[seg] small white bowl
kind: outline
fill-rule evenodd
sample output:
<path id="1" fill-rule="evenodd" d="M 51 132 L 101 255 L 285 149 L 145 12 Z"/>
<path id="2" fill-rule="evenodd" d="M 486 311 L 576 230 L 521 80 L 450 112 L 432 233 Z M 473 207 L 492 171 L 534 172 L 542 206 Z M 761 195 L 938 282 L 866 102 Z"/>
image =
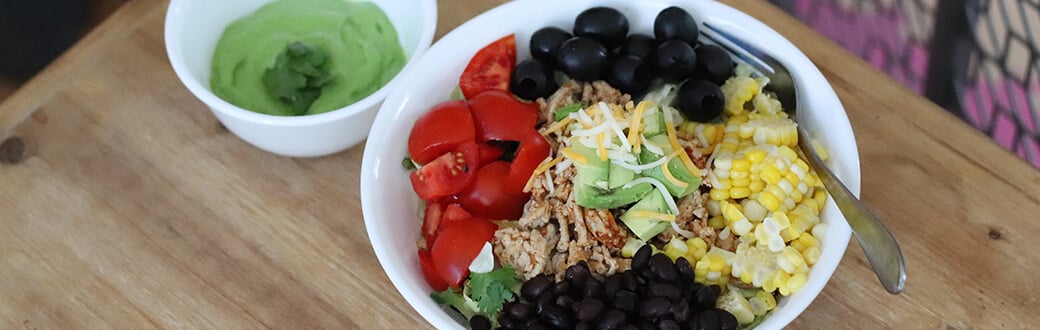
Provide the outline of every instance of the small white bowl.
<path id="1" fill-rule="evenodd" d="M 401 80 L 401 75 L 413 67 L 416 60 L 431 44 L 436 27 L 437 7 L 435 0 L 373 0 L 386 14 L 397 31 L 400 42 L 408 60 L 401 72 L 376 92 L 348 106 L 324 113 L 297 117 L 268 115 L 250 111 L 234 105 L 216 96 L 209 88 L 213 52 L 224 30 L 231 22 L 249 15 L 271 0 L 172 0 L 168 8 L 165 24 L 165 40 L 168 57 L 177 76 L 190 91 L 208 106 L 223 125 L 240 138 L 261 149 L 280 155 L 295 157 L 314 157 L 338 152 L 357 144 L 366 137 L 380 105 L 392 86 Z"/>
<path id="2" fill-rule="evenodd" d="M 373 126 L 364 155 L 361 186 L 363 211 L 368 234 L 377 257 L 391 281 L 415 310 L 434 326 L 441 329 L 461 328 L 461 320 L 454 317 L 430 298 L 431 289 L 425 281 L 418 262 L 415 241 L 419 236 L 418 202 L 401 161 L 407 154 L 406 140 L 414 121 L 433 105 L 448 99 L 470 57 L 479 49 L 502 36 L 515 32 L 519 59 L 529 57 L 528 44 L 531 34 L 540 27 L 555 26 L 569 30 L 576 15 L 584 9 L 600 5 L 613 7 L 626 14 L 633 32 L 652 33 L 652 23 L 658 12 L 671 5 L 678 5 L 690 12 L 698 22 L 706 22 L 768 50 L 787 65 L 799 87 L 800 122 L 826 146 L 830 154 L 829 164 L 839 178 L 857 195 L 860 188 L 859 158 L 855 138 L 841 103 L 826 79 L 807 57 L 781 35 L 752 17 L 715 1 L 648 0 L 642 1 L 618 0 L 525 0 L 506 3 L 467 22 L 439 40 L 420 60 L 416 69 L 390 93 Z M 820 293 L 842 258 L 850 238 L 851 230 L 832 201 L 828 200 L 820 218 L 830 226 L 822 241 L 822 256 L 810 272 L 807 283 L 799 292 L 779 300 L 777 307 L 757 329 L 780 329 L 796 318 Z"/>

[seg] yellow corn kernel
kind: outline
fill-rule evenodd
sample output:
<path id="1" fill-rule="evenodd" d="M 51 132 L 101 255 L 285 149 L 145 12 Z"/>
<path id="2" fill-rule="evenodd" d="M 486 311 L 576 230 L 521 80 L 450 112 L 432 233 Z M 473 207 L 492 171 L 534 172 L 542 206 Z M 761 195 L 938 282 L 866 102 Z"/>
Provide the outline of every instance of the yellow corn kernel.
<path id="1" fill-rule="evenodd" d="M 759 291 L 756 295 L 748 299 L 752 311 L 756 316 L 760 316 L 764 315 L 768 312 L 776 307 L 776 303 L 775 299 L 772 294 L 764 291 Z"/>
<path id="2" fill-rule="evenodd" d="M 707 243 L 702 238 L 698 237 L 694 237 L 686 241 L 688 252 L 694 256 L 694 260 L 700 260 L 704 255 L 707 251 L 708 247 Z"/>
<path id="3" fill-rule="evenodd" d="M 721 189 L 717 188 L 712 188 L 709 194 L 710 199 L 720 201 L 726 200 L 729 198 L 730 194 L 728 190 Z"/>
<path id="4" fill-rule="evenodd" d="M 764 189 L 766 185 L 765 181 L 758 180 L 754 180 L 752 181 L 751 181 L 748 187 L 753 192 L 760 192 Z"/>
<path id="5" fill-rule="evenodd" d="M 732 223 L 738 220 L 745 218 L 744 214 L 737 208 L 735 203 L 731 203 L 727 201 L 721 201 L 720 204 L 723 216 L 724 216 L 728 223 Z"/>
<path id="6" fill-rule="evenodd" d="M 763 207 L 770 211 L 775 211 L 779 209 L 781 202 L 779 198 L 774 194 L 768 191 L 763 191 L 759 193 L 757 200 Z M 713 196 L 712 199 L 716 199 Z M 712 191 L 714 192 L 714 188 Z"/>
<path id="7" fill-rule="evenodd" d="M 746 171 L 739 171 L 731 170 L 729 173 L 729 177 L 735 179 L 740 179 L 749 178 L 750 173 Z"/>
<path id="8" fill-rule="evenodd" d="M 731 185 L 731 187 L 749 187 L 751 180 L 748 176 L 743 178 L 732 178 L 730 179 Z"/>
<path id="9" fill-rule="evenodd" d="M 740 236 L 748 235 L 754 227 L 754 225 L 747 219 L 741 219 L 731 224 L 730 228 L 733 234 Z"/>
<path id="10" fill-rule="evenodd" d="M 820 211 L 822 208 L 826 203 L 826 197 L 827 199 L 826 191 L 822 189 L 815 191 L 813 197 L 813 198 L 820 207 Z"/>
<path id="11" fill-rule="evenodd" d="M 735 187 L 730 190 L 730 198 L 734 199 L 738 199 L 745 198 L 749 196 L 751 192 L 749 188 L 745 187 Z"/>
<path id="12" fill-rule="evenodd" d="M 804 233 L 798 237 L 798 242 L 807 248 L 814 247 L 820 247 L 820 242 L 810 233 Z"/>
<path id="13" fill-rule="evenodd" d="M 714 272 L 722 272 L 725 266 L 725 261 L 723 257 L 719 255 L 715 254 L 706 254 L 705 256 L 709 261 L 709 271 Z"/>
<path id="14" fill-rule="evenodd" d="M 673 262 L 680 257 L 685 255 L 687 251 L 690 251 L 690 248 L 687 248 L 685 242 L 682 242 L 682 239 L 676 238 L 672 238 L 669 243 L 665 247 L 665 253 Z"/>
<path id="15" fill-rule="evenodd" d="M 822 187 L 822 183 L 817 175 L 813 172 L 810 172 L 806 174 L 806 175 L 803 179 L 804 182 L 810 187 Z"/>
<path id="16" fill-rule="evenodd" d="M 765 150 L 758 149 L 752 150 L 745 152 L 745 158 L 753 164 L 756 163 L 760 163 L 766 158 L 767 154 Z"/>
<path id="17" fill-rule="evenodd" d="M 804 172 L 808 172 L 810 169 L 809 165 L 803 159 L 799 158 L 795 158 L 793 161 L 793 165 L 797 166 L 798 167 Z"/>
<path id="18" fill-rule="evenodd" d="M 779 147 L 778 146 L 777 150 L 779 154 L 780 154 L 789 160 L 793 161 L 797 159 L 798 159 L 797 153 L 792 149 L 785 145 L 783 145 Z"/>
<path id="19" fill-rule="evenodd" d="M 709 272 L 710 261 L 706 255 L 696 262 L 694 266 L 695 282 L 704 283 L 706 282 L 707 273 Z"/>
<path id="20" fill-rule="evenodd" d="M 788 196 L 796 203 L 798 203 L 802 201 L 804 196 L 801 192 L 796 189 Z"/>
<path id="21" fill-rule="evenodd" d="M 767 185 L 764 191 L 770 192 L 771 193 L 781 201 L 787 197 L 787 193 L 781 185 Z M 783 180 L 780 181 L 783 182 Z"/>
<path id="22" fill-rule="evenodd" d="M 713 187 L 718 189 L 727 190 L 731 188 L 732 186 L 732 180 L 730 179 L 718 179 L 713 182 Z"/>
<path id="23" fill-rule="evenodd" d="M 791 273 L 797 273 L 806 265 L 803 256 L 795 248 L 788 246 L 783 249 L 777 257 L 777 265 L 786 272 Z"/>
<path id="24" fill-rule="evenodd" d="M 818 262 L 822 252 L 819 246 L 812 246 L 814 247 L 809 247 L 805 249 L 802 253 L 805 261 L 808 266 L 813 266 L 817 262 Z"/>
<path id="25" fill-rule="evenodd" d="M 781 230 L 780 235 L 784 242 L 790 242 L 798 238 L 802 233 L 793 227 L 788 227 L 788 228 Z"/>
<path id="26" fill-rule="evenodd" d="M 797 175 L 794 171 L 790 171 L 786 173 L 784 177 L 792 187 L 792 188 L 796 186 L 800 183 L 802 182 L 802 178 Z"/>
<path id="27" fill-rule="evenodd" d="M 787 291 L 787 286 L 786 288 L 787 282 L 791 276 L 790 274 L 784 271 L 778 271 L 775 275 L 772 281 L 774 286 L 782 292 Z M 789 294 L 784 294 L 785 296 Z"/>
<path id="28" fill-rule="evenodd" d="M 767 277 L 766 279 L 762 281 L 762 285 L 761 286 L 764 291 L 769 292 L 773 292 L 777 290 L 777 288 L 776 281 L 774 280 L 776 275 L 770 276 L 766 275 Z M 777 272 L 777 274 L 782 273 L 784 272 Z"/>
<path id="29" fill-rule="evenodd" d="M 763 167 L 759 175 L 765 182 L 771 185 L 775 185 L 781 180 L 783 176 L 781 172 L 774 164 L 768 164 Z"/>
<path id="30" fill-rule="evenodd" d="M 786 282 L 784 288 L 786 288 L 789 293 L 785 294 L 783 289 L 781 289 L 781 294 L 785 296 L 796 292 L 802 288 L 807 282 L 807 275 L 803 273 L 799 273 L 791 276 Z"/>
<path id="31" fill-rule="evenodd" d="M 756 222 L 761 222 L 767 216 L 768 212 L 757 200 L 753 199 L 744 199 L 740 204 L 743 208 L 743 214 L 748 220 Z"/>
<path id="32" fill-rule="evenodd" d="M 708 225 L 714 229 L 720 230 L 725 227 L 727 223 L 723 216 L 719 215 L 715 215 L 708 219 Z"/>
<path id="33" fill-rule="evenodd" d="M 731 171 L 749 171 L 750 169 L 751 163 L 749 160 L 745 159 L 741 158 L 743 159 L 733 159 L 732 164 Z"/>

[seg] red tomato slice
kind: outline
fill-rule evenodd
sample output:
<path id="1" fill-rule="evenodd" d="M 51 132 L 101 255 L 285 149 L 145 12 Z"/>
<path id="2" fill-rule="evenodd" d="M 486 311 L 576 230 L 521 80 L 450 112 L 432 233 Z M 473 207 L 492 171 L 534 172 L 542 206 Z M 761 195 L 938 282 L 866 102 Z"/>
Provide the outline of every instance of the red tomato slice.
<path id="1" fill-rule="evenodd" d="M 511 72 L 516 64 L 516 49 L 515 36 L 511 34 L 486 46 L 477 52 L 471 59 L 460 78 L 459 86 L 466 99 L 471 99 L 482 91 L 494 89 L 508 91 Z"/>
<path id="2" fill-rule="evenodd" d="M 424 212 L 422 230 L 422 234 L 426 242 L 426 246 L 429 247 L 435 242 L 437 232 L 441 225 L 445 208 L 444 204 L 434 201 L 426 201 L 426 204 Z"/>
<path id="3" fill-rule="evenodd" d="M 468 101 L 474 119 L 476 138 L 480 141 L 489 141 L 493 140 L 504 141 L 520 141 L 526 137 L 530 131 L 535 130 L 539 108 L 536 103 L 521 102 L 508 92 L 496 90 L 490 90 L 479 94 Z"/>
<path id="4" fill-rule="evenodd" d="M 435 106 L 428 112 L 417 120 L 411 131 L 408 142 L 408 148 L 410 156 L 413 160 L 421 164 L 425 164 L 466 142 L 474 140 L 475 130 L 471 113 L 468 104 L 463 101 L 454 100 L 441 103 Z"/>
<path id="5" fill-rule="evenodd" d="M 439 277 L 452 287 L 459 287 L 469 272 L 468 267 L 479 253 L 485 243 L 491 239 L 498 226 L 484 218 L 468 217 L 444 227 L 439 235 L 431 250 L 432 261 Z"/>
<path id="6" fill-rule="evenodd" d="M 522 141 L 512 162 L 510 168 L 505 184 L 507 192 L 517 195 L 521 195 L 525 194 L 522 190 L 530 179 L 535 169 L 549 156 L 550 150 L 550 146 L 546 139 L 541 134 L 534 130 L 531 130 L 527 138 Z"/>
<path id="7" fill-rule="evenodd" d="M 470 185 L 474 178 L 479 164 L 479 152 L 476 143 L 468 142 L 459 146 L 455 150 L 445 153 L 431 162 L 423 166 L 418 170 L 411 173 L 410 177 L 414 191 L 424 200 L 434 200 L 446 196 L 450 196 L 459 192 Z"/>
<path id="8" fill-rule="evenodd" d="M 524 204 L 529 200 L 527 196 L 510 194 L 507 190 L 505 184 L 510 168 L 510 162 L 496 161 L 486 165 L 479 170 L 473 183 L 457 195 L 460 204 L 474 215 L 495 219 L 518 219 L 522 215 Z"/>
<path id="9" fill-rule="evenodd" d="M 427 282 L 434 291 L 442 291 L 447 289 L 448 285 L 439 275 L 432 260 L 431 252 L 427 250 L 418 250 L 418 256 L 423 274 Z"/>
<path id="10" fill-rule="evenodd" d="M 473 217 L 470 213 L 464 209 L 460 205 L 456 203 L 448 204 L 444 211 L 440 225 L 442 228 L 456 222 L 462 221 L 464 219 Z"/>
<path id="11" fill-rule="evenodd" d="M 481 166 L 485 165 L 498 159 L 505 151 L 503 148 L 485 143 L 477 143 L 478 146 L 479 156 Z"/>

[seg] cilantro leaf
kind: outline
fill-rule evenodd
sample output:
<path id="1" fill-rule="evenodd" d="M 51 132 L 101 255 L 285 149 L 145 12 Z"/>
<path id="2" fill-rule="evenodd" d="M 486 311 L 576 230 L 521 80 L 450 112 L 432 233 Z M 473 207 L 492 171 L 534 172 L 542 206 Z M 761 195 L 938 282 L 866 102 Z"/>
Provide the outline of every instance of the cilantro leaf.
<path id="1" fill-rule="evenodd" d="M 274 65 L 266 70 L 263 77 L 263 82 L 269 93 L 291 109 L 293 115 L 301 115 L 306 114 L 311 105 L 321 94 L 321 87 L 335 79 L 329 64 L 327 51 L 309 45 L 303 42 L 296 41 L 287 45 L 286 49 L 276 57 Z"/>
<path id="2" fill-rule="evenodd" d="M 498 314 L 502 309 L 504 304 L 515 300 L 515 296 L 513 290 L 521 285 L 521 282 L 517 279 L 515 270 L 511 266 L 508 266 L 485 273 L 471 273 L 469 285 L 471 289 L 469 293 L 476 302 L 479 310 L 484 314 L 492 317 Z"/>
<path id="3" fill-rule="evenodd" d="M 467 320 L 471 318 L 475 315 L 479 314 L 475 302 L 467 297 L 461 292 L 454 288 L 450 287 L 443 291 L 431 293 L 431 297 L 439 304 L 446 304 L 452 306 L 464 315 Z"/>

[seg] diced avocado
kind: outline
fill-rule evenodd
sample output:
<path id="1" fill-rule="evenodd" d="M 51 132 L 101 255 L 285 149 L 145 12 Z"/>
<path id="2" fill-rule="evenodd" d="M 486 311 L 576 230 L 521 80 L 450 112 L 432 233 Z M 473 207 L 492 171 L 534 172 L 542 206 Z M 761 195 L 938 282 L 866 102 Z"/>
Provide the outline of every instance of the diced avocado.
<path id="1" fill-rule="evenodd" d="M 601 189 L 597 187 L 579 184 L 575 186 L 575 198 L 578 205 L 589 208 L 594 208 L 607 209 L 619 207 L 634 203 L 655 190 L 649 183 L 641 183 L 628 188 L 620 188 L 611 190 L 607 189 Z"/>
<path id="2" fill-rule="evenodd" d="M 618 188 L 631 181 L 635 178 L 636 174 L 634 171 L 617 165 L 612 162 L 610 165 L 608 185 L 608 188 L 613 189 Z"/>
<path id="3" fill-rule="evenodd" d="M 664 113 L 660 111 L 654 111 L 654 112 L 644 116 L 643 120 L 644 122 L 644 126 L 643 135 L 649 137 L 660 135 L 665 133 L 665 128 Z"/>
<path id="4" fill-rule="evenodd" d="M 643 176 L 654 178 L 662 182 L 670 194 L 678 198 L 683 197 L 698 190 L 701 182 L 701 178 L 693 175 L 685 166 L 680 158 L 676 157 L 668 161 L 667 165 L 670 172 L 675 179 L 687 183 L 687 187 L 682 187 L 667 178 L 660 167 L 655 167 L 642 172 Z M 662 134 L 654 136 L 648 138 L 648 141 L 661 147 L 665 154 L 669 154 L 674 150 L 671 146 L 666 135 Z M 639 156 L 641 164 L 647 164 L 658 160 L 664 156 L 655 154 L 643 148 Z"/>
<path id="5" fill-rule="evenodd" d="M 670 213 L 669 208 L 664 199 L 665 198 L 659 191 L 654 190 L 619 217 L 631 231 L 642 240 L 646 241 L 652 238 L 668 227 L 668 222 L 633 215 L 633 211 L 645 211 L 657 213 Z"/>
<path id="6" fill-rule="evenodd" d="M 576 152 L 588 159 L 583 165 L 575 161 L 575 166 L 577 171 L 574 183 L 576 202 L 583 207 L 594 208 L 614 208 L 634 203 L 642 198 L 654 188 L 648 184 L 641 184 L 626 188 L 620 188 L 632 180 L 635 174 L 631 173 L 629 179 L 623 181 L 625 174 L 623 168 L 612 166 L 609 161 L 600 160 L 594 149 L 575 143 L 570 147 Z M 616 171 L 619 180 L 624 182 L 613 186 L 610 184 L 612 167 L 621 169 Z"/>

